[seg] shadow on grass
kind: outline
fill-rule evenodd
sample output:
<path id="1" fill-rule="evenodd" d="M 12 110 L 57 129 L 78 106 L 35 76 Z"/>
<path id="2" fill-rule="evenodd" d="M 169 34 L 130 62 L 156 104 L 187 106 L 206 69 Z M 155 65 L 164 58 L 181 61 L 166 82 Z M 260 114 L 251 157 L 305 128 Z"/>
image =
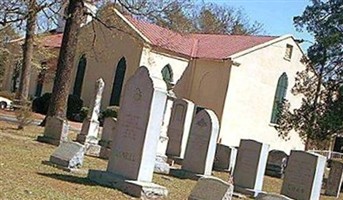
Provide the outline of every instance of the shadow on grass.
<path id="1" fill-rule="evenodd" d="M 98 185 L 87 178 L 85 177 L 80 177 L 76 176 L 68 175 L 53 173 L 39 173 L 39 172 L 36 174 L 43 176 L 59 180 L 64 181 L 66 181 L 71 183 L 80 184 L 88 186 L 95 186 Z"/>

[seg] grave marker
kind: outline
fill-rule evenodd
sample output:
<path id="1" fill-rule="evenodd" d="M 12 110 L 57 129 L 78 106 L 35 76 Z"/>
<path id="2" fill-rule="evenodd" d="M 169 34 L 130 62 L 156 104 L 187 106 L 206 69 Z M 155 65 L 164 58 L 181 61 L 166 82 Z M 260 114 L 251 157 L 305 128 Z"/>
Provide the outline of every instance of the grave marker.
<path id="1" fill-rule="evenodd" d="M 211 175 L 213 164 L 216 148 L 216 143 L 218 136 L 219 128 L 219 124 L 218 119 L 214 112 L 208 109 L 204 109 L 197 113 L 193 121 L 187 145 L 184 159 L 182 163 L 182 170 L 192 173 L 200 175 Z"/>
<path id="2" fill-rule="evenodd" d="M 184 99 L 176 99 L 172 108 L 170 120 L 168 129 L 167 134 L 169 138 L 167 149 L 167 156 L 177 157 L 183 160 L 184 156 L 190 131 L 192 121 L 195 114 L 195 107 L 194 103 L 188 100 Z"/>
<path id="3" fill-rule="evenodd" d="M 319 200 L 322 183 L 326 161 L 326 157 L 318 154 L 301 151 L 292 150 L 289 158 L 283 181 L 281 192 L 284 195 L 294 199 L 313 200 Z"/>
<path id="4" fill-rule="evenodd" d="M 215 156 L 214 165 L 214 169 L 218 170 L 227 171 L 231 173 L 232 175 L 235 164 L 237 155 L 237 149 L 233 147 L 231 147 L 221 144 L 217 144 L 216 152 Z"/>
<path id="5" fill-rule="evenodd" d="M 233 174 L 235 191 L 241 193 L 250 195 L 256 197 L 258 193 L 262 190 L 264 174 L 266 166 L 268 153 L 269 149 L 269 145 L 252 140 L 247 140 L 243 139 L 240 141 L 240 145 L 238 151 L 235 168 Z"/>
<path id="6" fill-rule="evenodd" d="M 195 186 L 191 192 L 190 197 L 189 195 L 188 200 L 230 200 L 232 199 L 233 191 L 233 185 L 218 178 L 214 177 L 203 177 L 201 178 L 200 178 Z"/>
<path id="7" fill-rule="evenodd" d="M 166 101 L 166 86 L 163 80 L 154 77 L 150 77 L 147 67 L 140 67 L 132 77 L 126 83 L 120 110 L 119 109 L 116 131 L 111 148 L 111 153 L 107 168 L 107 171 L 90 170 L 88 177 L 94 181 L 107 186 L 117 188 L 133 196 L 141 197 L 142 196 L 147 196 L 147 198 L 166 196 L 168 192 L 166 188 L 152 183 L 152 179 L 158 143 L 163 117 L 163 111 Z"/>

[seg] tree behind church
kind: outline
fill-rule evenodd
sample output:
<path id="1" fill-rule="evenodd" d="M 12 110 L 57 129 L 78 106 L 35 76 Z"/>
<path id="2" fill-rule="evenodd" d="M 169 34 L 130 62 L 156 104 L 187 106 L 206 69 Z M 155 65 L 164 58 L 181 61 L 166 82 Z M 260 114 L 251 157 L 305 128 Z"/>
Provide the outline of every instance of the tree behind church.
<path id="1" fill-rule="evenodd" d="M 287 138 L 290 130 L 294 129 L 306 143 L 309 148 L 311 143 L 319 144 L 326 140 L 331 140 L 336 134 L 342 134 L 343 128 L 343 56 L 343 0 L 319 1 L 313 0 L 311 5 L 306 8 L 302 15 L 294 18 L 295 25 L 301 29 L 306 27 L 306 30 L 314 35 L 315 41 L 308 50 L 308 55 L 309 61 L 304 60 L 308 64 L 306 70 L 298 73 L 295 85 L 292 90 L 295 95 L 303 95 L 301 107 L 291 112 L 288 107 L 282 111 L 278 129 L 280 136 Z"/>

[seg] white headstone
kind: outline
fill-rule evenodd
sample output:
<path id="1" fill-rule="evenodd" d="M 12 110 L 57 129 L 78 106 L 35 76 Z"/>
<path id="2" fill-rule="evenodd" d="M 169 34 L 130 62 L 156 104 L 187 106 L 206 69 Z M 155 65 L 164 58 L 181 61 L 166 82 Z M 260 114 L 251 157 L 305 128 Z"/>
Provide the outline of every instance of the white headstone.
<path id="1" fill-rule="evenodd" d="M 246 194 L 251 195 L 255 197 L 262 189 L 263 184 L 263 180 L 266 167 L 269 148 L 269 145 L 252 140 L 248 140 L 242 139 L 239 146 L 233 177 L 234 181 L 235 191 Z"/>
<path id="2" fill-rule="evenodd" d="M 203 177 L 201 178 L 200 178 L 195 186 L 191 192 L 190 197 L 189 195 L 188 200 L 230 200 L 232 199 L 233 191 L 233 185 L 218 178 L 214 177 Z"/>
<path id="3" fill-rule="evenodd" d="M 166 101 L 166 86 L 163 80 L 154 77 L 150 77 L 148 69 L 145 67 L 140 67 L 132 77 L 127 81 L 120 110 L 119 109 L 116 131 L 113 141 L 112 150 L 108 164 L 107 171 L 124 177 L 128 179 L 146 182 L 151 182 L 152 179 L 158 142 L 163 118 L 163 112 Z"/>
<path id="4" fill-rule="evenodd" d="M 215 156 L 214 165 L 214 169 L 226 171 L 230 172 L 232 175 L 235 164 L 237 155 L 237 149 L 234 147 L 227 146 L 222 144 L 217 144 L 216 152 Z"/>
<path id="5" fill-rule="evenodd" d="M 184 170 L 196 174 L 207 175 L 211 175 L 215 153 L 219 129 L 219 124 L 218 119 L 214 112 L 210 110 L 204 109 L 197 113 L 194 119 L 192 124 L 184 159 L 182 163 L 182 170 Z"/>
<path id="6" fill-rule="evenodd" d="M 343 179 L 343 163 L 339 161 L 333 160 L 332 159 L 331 164 L 330 171 L 326 186 L 325 194 L 329 196 L 334 196 L 337 198 L 339 197 Z"/>
<path id="7" fill-rule="evenodd" d="M 183 159 L 184 157 L 190 130 L 192 121 L 195 113 L 195 107 L 194 103 L 188 100 L 184 99 L 176 99 L 172 108 L 170 120 L 168 129 L 167 133 L 169 140 L 166 154 L 169 156 L 174 156 Z"/>
<path id="8" fill-rule="evenodd" d="M 301 151 L 292 150 L 289 158 L 283 181 L 281 192 L 284 195 L 294 199 L 311 200 L 319 200 L 324 172 L 325 167 L 326 163 L 326 157 L 318 154 Z"/>
<path id="9" fill-rule="evenodd" d="M 77 137 L 77 141 L 83 144 L 84 143 L 93 143 L 95 144 L 99 141 L 97 141 L 99 130 L 99 123 L 98 119 L 100 112 L 101 103 L 102 95 L 104 88 L 105 84 L 102 78 L 99 78 L 96 82 L 95 86 L 94 95 L 90 109 L 90 113 L 89 111 L 87 118 L 84 121 L 82 127 L 81 132 Z"/>

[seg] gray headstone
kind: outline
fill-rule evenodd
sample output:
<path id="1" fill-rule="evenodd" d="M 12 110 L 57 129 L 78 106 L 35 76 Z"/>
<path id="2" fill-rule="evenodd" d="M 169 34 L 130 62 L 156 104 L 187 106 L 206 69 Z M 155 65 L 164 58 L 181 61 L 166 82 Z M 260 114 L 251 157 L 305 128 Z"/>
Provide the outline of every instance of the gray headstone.
<path id="1" fill-rule="evenodd" d="M 88 114 L 87 118 L 83 122 L 80 134 L 78 134 L 77 139 L 77 141 L 83 144 L 86 142 L 86 143 L 90 143 L 97 144 L 98 140 L 97 141 L 99 130 L 99 123 L 98 119 L 100 112 L 101 103 L 102 95 L 104 88 L 105 84 L 102 78 L 99 78 L 96 82 L 95 86 L 94 95 L 94 96 L 91 103 L 90 111 Z"/>
<path id="2" fill-rule="evenodd" d="M 111 149 L 111 153 L 107 168 L 107 171 L 124 177 L 128 179 L 146 182 L 151 182 L 154 168 L 158 142 L 163 118 L 163 111 L 165 107 L 166 99 L 166 86 L 164 81 L 154 77 L 150 77 L 147 67 L 140 67 L 132 77 L 126 83 L 120 110 L 119 109 L 116 131 Z"/>
<path id="3" fill-rule="evenodd" d="M 193 121 L 191 128 L 187 145 L 184 159 L 182 163 L 182 170 L 184 170 L 196 174 L 207 175 L 211 175 L 215 153 L 216 145 L 219 129 L 219 124 L 218 119 L 214 112 L 210 110 L 204 109 L 197 113 Z"/>
<path id="4" fill-rule="evenodd" d="M 214 177 L 203 177 L 201 178 L 200 178 L 195 186 L 191 192 L 190 197 L 189 195 L 188 200 L 230 200 L 232 199 L 233 191 L 233 185 L 218 178 Z"/>
<path id="5" fill-rule="evenodd" d="M 36 139 L 39 141 L 48 143 L 53 144 L 58 146 L 62 141 L 67 141 L 68 131 L 68 125 L 67 120 L 62 119 L 58 117 L 54 117 L 48 116 L 47 118 L 43 136 L 40 136 Z"/>
<path id="6" fill-rule="evenodd" d="M 56 149 L 50 157 L 50 162 L 57 165 L 68 168 L 76 168 L 82 166 L 84 157 L 85 150 L 84 146 L 76 142 L 62 142 Z"/>
<path id="7" fill-rule="evenodd" d="M 117 120 L 116 118 L 108 117 L 104 119 L 104 122 L 101 136 L 101 140 L 99 142 L 100 145 L 104 147 L 109 147 L 110 149 L 110 145 L 113 140 L 115 133 L 116 126 Z"/>
<path id="8" fill-rule="evenodd" d="M 169 156 L 173 156 L 178 157 L 182 159 L 184 156 L 186 148 L 191 125 L 195 112 L 195 105 L 191 101 L 184 99 L 175 99 L 174 103 L 172 108 L 170 120 L 167 133 L 169 140 L 166 154 Z"/>
<path id="9" fill-rule="evenodd" d="M 281 192 L 284 195 L 294 199 L 311 200 L 319 200 L 320 196 L 321 187 L 326 163 L 326 157 L 318 154 L 302 151 L 298 151 L 292 150 L 289 158 L 283 181 Z"/>
<path id="10" fill-rule="evenodd" d="M 239 147 L 234 171 L 233 175 L 234 181 L 235 191 L 253 196 L 255 196 L 262 190 L 264 174 L 267 162 L 268 153 L 269 149 L 269 145 L 252 140 L 247 140 L 241 139 Z"/>
<path id="11" fill-rule="evenodd" d="M 215 156 L 214 165 L 214 169 L 226 171 L 228 171 L 232 174 L 235 165 L 237 154 L 237 150 L 235 147 L 231 147 L 221 144 L 217 144 L 216 152 Z"/>
<path id="12" fill-rule="evenodd" d="M 339 197 L 340 191 L 342 185 L 343 177 L 343 163 L 339 161 L 332 160 L 331 162 L 331 166 L 328 179 L 327 180 L 325 194 L 329 196 L 334 196 L 337 198 Z"/>
<path id="13" fill-rule="evenodd" d="M 283 177 L 284 171 L 287 165 L 288 156 L 285 152 L 278 150 L 271 150 L 269 153 L 268 157 L 266 170 L 265 174 L 271 176 L 281 178 Z"/>

